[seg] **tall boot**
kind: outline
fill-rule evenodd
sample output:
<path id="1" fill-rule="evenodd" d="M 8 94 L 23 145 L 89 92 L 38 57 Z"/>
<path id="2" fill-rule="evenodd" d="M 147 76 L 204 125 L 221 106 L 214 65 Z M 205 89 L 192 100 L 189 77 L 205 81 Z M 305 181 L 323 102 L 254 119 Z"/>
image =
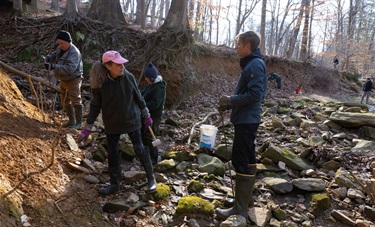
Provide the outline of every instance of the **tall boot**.
<path id="1" fill-rule="evenodd" d="M 75 125 L 75 120 L 73 106 L 71 105 L 66 105 L 68 106 L 64 106 L 64 110 L 69 119 L 68 122 L 66 122 L 63 126 L 64 128 L 71 127 Z"/>
<path id="2" fill-rule="evenodd" d="M 154 175 L 153 166 L 151 160 L 149 151 L 147 146 L 145 146 L 144 152 L 137 154 L 144 169 L 145 169 L 146 175 L 148 181 L 147 190 L 146 192 L 148 193 L 152 193 L 156 191 L 156 181 Z"/>
<path id="3" fill-rule="evenodd" d="M 81 129 L 82 117 L 82 112 L 83 108 L 82 105 L 78 105 L 74 106 L 75 122 L 75 124 L 71 127 L 77 129 Z"/>
<path id="4" fill-rule="evenodd" d="M 152 147 L 149 147 L 150 156 L 152 164 L 155 165 L 158 163 L 158 148 L 156 147 L 150 146 Z"/>
<path id="5" fill-rule="evenodd" d="M 101 188 L 99 189 L 99 193 L 103 195 L 107 195 L 112 194 L 116 192 L 120 189 L 121 173 L 121 169 L 119 168 L 111 168 L 109 169 L 110 177 L 110 185 L 107 187 Z"/>
<path id="6" fill-rule="evenodd" d="M 235 183 L 236 181 L 235 190 L 235 199 L 234 206 L 231 208 L 225 209 L 217 208 L 215 211 L 219 218 L 226 219 L 230 216 L 233 215 L 240 215 L 246 218 L 247 220 L 248 216 L 248 205 L 251 199 L 252 195 L 252 191 L 255 181 L 255 175 L 249 175 L 241 174 L 237 173 Z"/>

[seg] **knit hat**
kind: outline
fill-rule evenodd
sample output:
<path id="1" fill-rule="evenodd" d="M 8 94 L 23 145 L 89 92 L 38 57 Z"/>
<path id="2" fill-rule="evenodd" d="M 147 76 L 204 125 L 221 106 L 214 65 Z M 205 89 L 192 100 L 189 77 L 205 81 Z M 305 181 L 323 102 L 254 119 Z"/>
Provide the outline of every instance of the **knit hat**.
<path id="1" fill-rule="evenodd" d="M 57 35 L 56 39 L 60 39 L 70 43 L 71 42 L 72 42 L 71 36 L 69 32 L 62 30 L 61 29 Z"/>
<path id="2" fill-rule="evenodd" d="M 150 62 L 146 67 L 144 71 L 144 76 L 148 78 L 152 81 L 153 81 L 157 78 L 158 74 L 158 72 L 155 66 Z"/>

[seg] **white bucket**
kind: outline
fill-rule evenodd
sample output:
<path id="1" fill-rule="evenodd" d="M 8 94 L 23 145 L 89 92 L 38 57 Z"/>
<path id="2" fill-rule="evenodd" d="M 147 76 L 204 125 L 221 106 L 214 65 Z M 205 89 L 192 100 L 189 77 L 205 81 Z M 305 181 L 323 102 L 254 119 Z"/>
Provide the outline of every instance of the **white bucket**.
<path id="1" fill-rule="evenodd" d="M 200 128 L 201 133 L 200 142 L 200 147 L 209 148 L 214 148 L 216 138 L 216 134 L 218 130 L 218 128 L 212 125 L 201 125 Z"/>

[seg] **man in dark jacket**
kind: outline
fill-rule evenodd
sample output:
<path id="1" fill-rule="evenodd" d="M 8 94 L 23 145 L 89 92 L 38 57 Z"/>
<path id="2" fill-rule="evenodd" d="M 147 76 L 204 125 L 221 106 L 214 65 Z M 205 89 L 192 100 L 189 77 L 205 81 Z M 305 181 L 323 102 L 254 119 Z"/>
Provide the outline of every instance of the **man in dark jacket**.
<path id="1" fill-rule="evenodd" d="M 281 89 L 281 76 L 277 74 L 274 72 L 273 72 L 269 75 L 271 76 L 267 79 L 270 80 L 275 80 L 276 82 L 277 88 L 280 89 Z"/>
<path id="2" fill-rule="evenodd" d="M 166 95 L 166 83 L 158 72 L 155 66 L 151 63 L 149 63 L 144 71 L 144 75 L 145 80 L 148 85 L 141 93 L 144 98 L 146 105 L 150 112 L 151 118 L 153 119 L 153 123 L 151 128 L 155 134 L 158 132 L 159 127 L 163 113 Z M 142 130 L 142 139 L 145 146 L 147 146 L 150 152 L 151 159 L 153 164 L 157 164 L 158 160 L 158 149 L 152 145 L 153 139 L 151 134 L 148 128 L 143 125 Z"/>
<path id="3" fill-rule="evenodd" d="M 57 50 L 46 57 L 46 61 L 44 64 L 47 70 L 53 70 L 55 78 L 60 80 L 60 95 L 63 108 L 69 119 L 62 127 L 72 127 L 77 129 L 81 129 L 82 115 L 82 106 L 81 89 L 83 69 L 82 57 L 80 52 L 76 46 L 73 43 L 69 32 L 61 30 L 57 35 L 56 42 L 58 45 Z"/>
<path id="4" fill-rule="evenodd" d="M 366 104 L 368 104 L 369 98 L 370 97 L 373 86 L 372 82 L 370 78 L 367 78 L 366 82 L 363 87 L 362 90 L 363 90 L 363 94 L 361 99 L 361 103 L 363 103 L 363 100 L 366 96 Z"/>
<path id="5" fill-rule="evenodd" d="M 259 125 L 261 121 L 262 110 L 261 103 L 266 93 L 267 87 L 267 70 L 259 49 L 260 39 L 258 35 L 253 30 L 237 35 L 237 46 L 236 44 L 237 53 L 240 57 L 240 64 L 242 71 L 232 96 L 222 96 L 219 101 L 219 113 L 228 109 L 232 110 L 230 118 L 231 122 L 234 126 L 234 135 L 232 155 L 232 163 L 236 171 L 235 188 L 235 202 L 233 207 L 228 209 L 223 209 L 217 208 L 216 213 L 219 217 L 225 219 L 232 215 L 241 215 L 248 218 L 248 206 L 253 206 L 253 202 L 252 191 L 255 183 L 256 169 L 255 142 Z"/>

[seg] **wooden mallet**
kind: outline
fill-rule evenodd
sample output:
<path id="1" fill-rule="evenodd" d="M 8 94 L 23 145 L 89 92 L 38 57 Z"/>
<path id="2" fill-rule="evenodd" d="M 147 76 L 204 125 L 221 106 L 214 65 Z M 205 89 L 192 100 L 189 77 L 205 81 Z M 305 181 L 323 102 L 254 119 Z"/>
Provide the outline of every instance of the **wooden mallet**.
<path id="1" fill-rule="evenodd" d="M 148 127 L 149 131 L 152 136 L 153 140 L 152 143 L 153 147 L 156 147 L 162 144 L 162 142 L 158 139 L 156 139 L 156 138 L 151 127 L 149 125 Z"/>

